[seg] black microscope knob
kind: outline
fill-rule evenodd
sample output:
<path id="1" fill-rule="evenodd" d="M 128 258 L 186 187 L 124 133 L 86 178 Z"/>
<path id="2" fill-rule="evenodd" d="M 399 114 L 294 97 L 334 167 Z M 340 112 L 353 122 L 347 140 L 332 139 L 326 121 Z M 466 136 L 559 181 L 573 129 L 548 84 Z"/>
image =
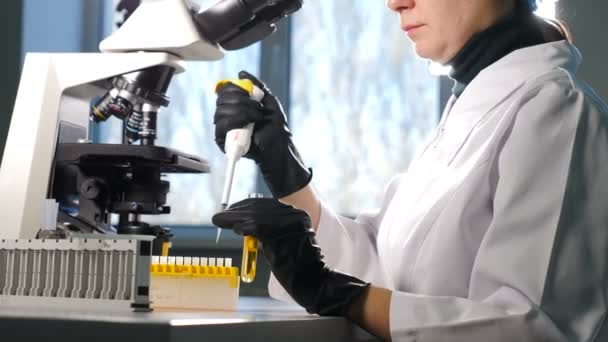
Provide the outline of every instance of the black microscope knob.
<path id="1" fill-rule="evenodd" d="M 87 199 L 92 200 L 96 199 L 101 194 L 102 190 L 102 186 L 98 180 L 93 178 L 89 178 L 82 182 L 82 183 L 80 187 L 80 193 L 83 197 Z"/>

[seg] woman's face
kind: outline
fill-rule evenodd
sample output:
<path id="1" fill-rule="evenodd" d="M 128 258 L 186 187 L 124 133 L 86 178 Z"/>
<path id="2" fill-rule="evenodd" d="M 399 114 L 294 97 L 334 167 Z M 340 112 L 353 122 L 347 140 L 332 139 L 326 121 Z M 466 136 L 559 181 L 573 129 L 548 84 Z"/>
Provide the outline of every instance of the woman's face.
<path id="1" fill-rule="evenodd" d="M 472 35 L 485 29 L 514 7 L 514 0 L 387 0 L 387 6 L 399 15 L 401 27 L 413 43 L 417 54 L 421 57 L 443 64 L 449 62 L 472 36 Z"/>

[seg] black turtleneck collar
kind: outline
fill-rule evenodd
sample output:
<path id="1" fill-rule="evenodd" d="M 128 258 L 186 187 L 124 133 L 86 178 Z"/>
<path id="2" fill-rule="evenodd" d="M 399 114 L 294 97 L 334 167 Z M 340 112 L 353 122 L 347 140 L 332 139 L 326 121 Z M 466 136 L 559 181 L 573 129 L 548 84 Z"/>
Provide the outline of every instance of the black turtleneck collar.
<path id="1" fill-rule="evenodd" d="M 456 81 L 452 92 L 456 97 L 460 96 L 469 83 L 484 69 L 513 51 L 523 48 L 564 39 L 561 33 L 550 24 L 528 11 L 518 8 L 487 29 L 474 35 L 448 64 L 452 69 L 449 76 Z"/>

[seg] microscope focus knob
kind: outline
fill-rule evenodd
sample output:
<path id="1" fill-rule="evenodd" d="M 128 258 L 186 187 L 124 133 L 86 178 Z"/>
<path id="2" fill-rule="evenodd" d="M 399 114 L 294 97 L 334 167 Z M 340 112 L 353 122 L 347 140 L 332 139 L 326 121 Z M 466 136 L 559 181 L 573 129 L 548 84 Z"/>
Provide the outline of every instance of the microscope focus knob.
<path id="1" fill-rule="evenodd" d="M 93 178 L 88 178 L 81 183 L 80 189 L 80 193 L 85 199 L 93 200 L 99 197 L 103 190 L 103 186 L 97 179 Z"/>

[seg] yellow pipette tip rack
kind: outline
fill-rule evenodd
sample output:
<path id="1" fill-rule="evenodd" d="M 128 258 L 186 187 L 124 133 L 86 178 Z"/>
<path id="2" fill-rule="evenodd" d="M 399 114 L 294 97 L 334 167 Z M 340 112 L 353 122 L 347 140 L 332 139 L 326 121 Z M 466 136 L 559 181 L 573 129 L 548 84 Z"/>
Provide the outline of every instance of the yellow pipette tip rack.
<path id="1" fill-rule="evenodd" d="M 150 268 L 150 298 L 153 308 L 160 309 L 222 310 L 227 311 L 233 311 L 237 309 L 239 290 L 239 274 L 237 267 L 232 267 L 232 259 L 214 258 L 181 257 L 153 256 Z"/>

